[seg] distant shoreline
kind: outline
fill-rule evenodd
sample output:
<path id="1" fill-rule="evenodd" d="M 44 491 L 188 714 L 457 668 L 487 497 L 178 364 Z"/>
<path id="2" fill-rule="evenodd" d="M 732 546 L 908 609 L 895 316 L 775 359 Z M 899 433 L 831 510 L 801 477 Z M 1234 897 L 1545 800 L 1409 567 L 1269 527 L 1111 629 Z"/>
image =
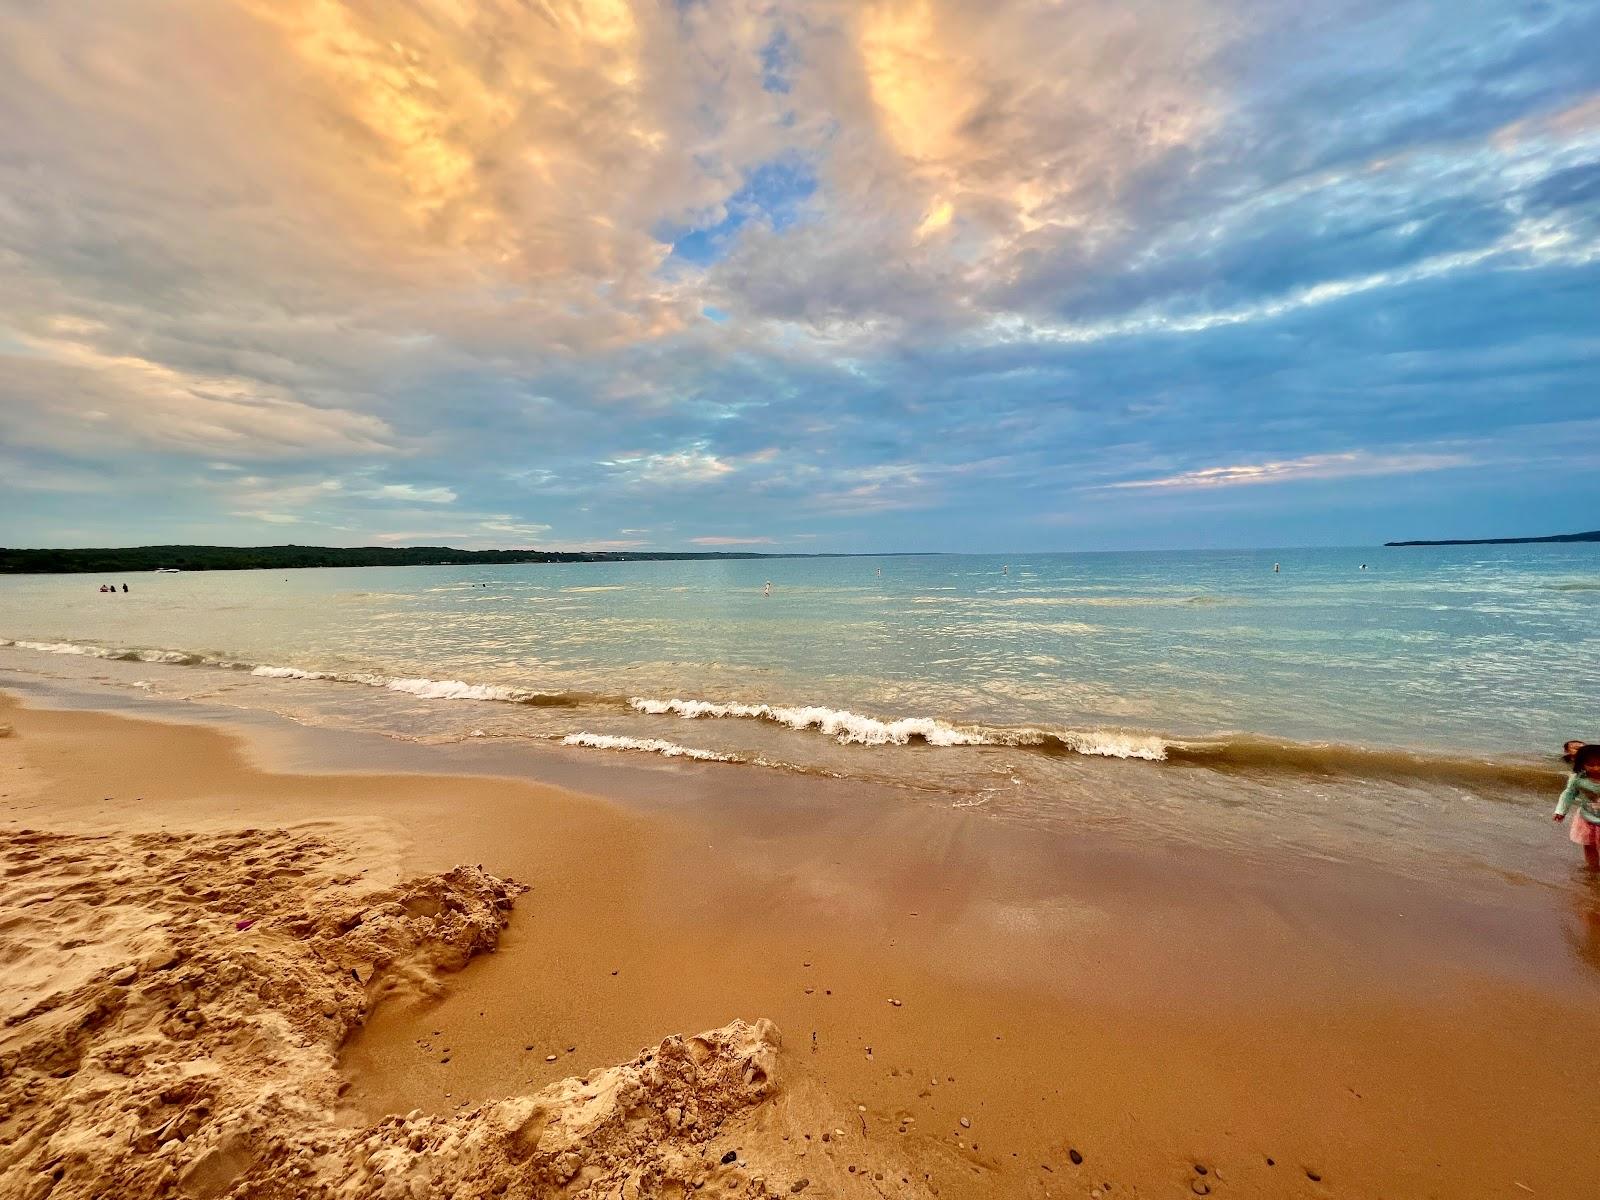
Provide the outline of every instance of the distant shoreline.
<path id="1" fill-rule="evenodd" d="M 499 565 L 592 562 L 741 560 L 906 556 L 897 554 L 713 551 L 691 552 L 650 551 L 614 552 L 507 550 L 466 551 L 449 547 L 323 547 L 290 545 L 251 547 L 172 545 L 117 548 L 63 549 L 0 549 L 0 574 L 40 574 L 240 570 L 271 570 L 334 567 Z"/>
<path id="2" fill-rule="evenodd" d="M 1392 541 L 1384 543 L 1384 547 L 1406 547 L 1429 546 L 1532 544 L 1537 543 L 1575 543 L 1600 542 L 1600 530 L 1577 533 L 1536 537 Z"/>

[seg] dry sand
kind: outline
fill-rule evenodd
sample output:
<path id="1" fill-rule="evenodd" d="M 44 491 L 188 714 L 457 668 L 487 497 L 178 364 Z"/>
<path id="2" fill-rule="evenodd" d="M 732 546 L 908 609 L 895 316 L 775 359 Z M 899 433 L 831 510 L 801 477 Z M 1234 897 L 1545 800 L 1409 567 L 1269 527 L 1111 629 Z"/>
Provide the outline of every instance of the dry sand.
<path id="1" fill-rule="evenodd" d="M 1149 846 L 1098 845 L 921 806 L 748 795 L 702 769 L 678 774 L 685 808 L 668 816 L 498 778 L 268 773 L 239 741 L 208 729 L 8 706 L 0 746 L 0 956 L 0 1195 L 555 1195 L 790 1194 L 803 1178 L 808 1195 L 1558 1197 L 1600 1196 L 1600 1162 L 1570 1123 L 1600 1099 L 1592 1058 L 1570 1051 L 1600 1001 L 1600 897 L 1474 878 L 1458 897 L 1324 863 L 1270 863 Z"/>

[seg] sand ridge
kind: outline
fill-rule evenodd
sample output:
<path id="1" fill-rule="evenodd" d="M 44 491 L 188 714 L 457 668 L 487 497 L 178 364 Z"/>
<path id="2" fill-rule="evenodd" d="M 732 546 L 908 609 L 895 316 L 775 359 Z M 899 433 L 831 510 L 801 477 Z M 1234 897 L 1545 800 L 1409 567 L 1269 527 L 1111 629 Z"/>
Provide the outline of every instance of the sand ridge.
<path id="1" fill-rule="evenodd" d="M 769 1196 L 804 1191 L 811 1181 L 778 1161 L 785 1137 L 773 1110 L 779 1039 L 769 1022 L 738 1023 L 692 1038 L 671 1037 L 628 1064 L 443 1117 L 415 1112 L 356 1129 L 339 1123 L 337 1049 L 382 998 L 436 991 L 441 976 L 494 947 L 523 886 L 467 866 L 389 886 L 374 881 L 325 829 L 299 828 L 93 834 L 14 830 L 0 832 L 0 968 L 0 1195 L 9 1200 L 248 1196 L 395 1197 L 505 1195 L 680 1196 L 712 1182 L 722 1195 Z M 737 1130 L 729 1118 L 766 1106 L 762 1120 Z M 718 1137 L 750 1145 L 723 1150 Z"/>

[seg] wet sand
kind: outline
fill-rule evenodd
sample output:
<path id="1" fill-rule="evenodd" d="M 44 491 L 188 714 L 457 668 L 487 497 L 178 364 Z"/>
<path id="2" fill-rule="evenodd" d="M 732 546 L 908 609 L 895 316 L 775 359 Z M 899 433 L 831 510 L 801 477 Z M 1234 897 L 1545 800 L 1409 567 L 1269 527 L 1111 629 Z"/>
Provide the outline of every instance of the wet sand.
<path id="1" fill-rule="evenodd" d="M 768 1017 L 782 1033 L 786 1078 L 830 1096 L 860 1124 L 850 1135 L 882 1147 L 943 1196 L 1128 1195 L 1585 1197 L 1600 1194 L 1600 1157 L 1582 1151 L 1581 1117 L 1600 1096 L 1593 1064 L 1570 1049 L 1600 1000 L 1600 888 L 1552 889 L 1477 877 L 1459 895 L 1320 858 L 1266 862 L 1164 842 L 1143 832 L 1133 796 L 1126 839 L 1033 828 L 845 786 L 762 786 L 760 773 L 693 767 L 655 772 L 656 793 L 640 805 L 502 778 L 397 773 L 376 754 L 366 775 L 268 772 L 240 739 L 207 728 L 8 705 L 0 713 L 0 821 L 62 831 L 278 826 L 333 817 L 398 841 L 403 873 L 439 872 L 463 862 L 528 885 L 496 952 L 451 978 L 441 999 L 383 1006 L 343 1051 L 348 1121 L 491 1100 L 632 1057 L 664 1036 Z"/>

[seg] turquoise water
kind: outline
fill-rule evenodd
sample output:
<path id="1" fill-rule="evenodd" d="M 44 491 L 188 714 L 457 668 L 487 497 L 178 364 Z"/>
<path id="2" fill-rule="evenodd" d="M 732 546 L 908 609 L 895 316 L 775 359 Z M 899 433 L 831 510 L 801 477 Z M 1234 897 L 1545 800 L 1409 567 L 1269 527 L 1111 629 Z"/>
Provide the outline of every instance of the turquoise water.
<path id="1" fill-rule="evenodd" d="M 895 782 L 1028 813 L 1113 814 L 1142 766 L 1186 767 L 1182 786 L 1210 806 L 1266 814 L 1342 809 L 1332 824 L 1393 831 L 1375 811 L 1442 790 L 1491 802 L 1544 789 L 1564 738 L 1600 735 L 1589 671 L 1600 652 L 1600 545 L 992 556 L 951 556 L 239 572 L 106 577 L 132 591 L 104 596 L 95 576 L 0 578 L 0 639 L 0 669 L 89 674 L 108 684 L 249 706 L 435 741 L 485 736 L 744 761 Z M 1360 802 L 1329 797 L 1358 779 Z M 1373 780 L 1404 793 L 1374 800 Z"/>

